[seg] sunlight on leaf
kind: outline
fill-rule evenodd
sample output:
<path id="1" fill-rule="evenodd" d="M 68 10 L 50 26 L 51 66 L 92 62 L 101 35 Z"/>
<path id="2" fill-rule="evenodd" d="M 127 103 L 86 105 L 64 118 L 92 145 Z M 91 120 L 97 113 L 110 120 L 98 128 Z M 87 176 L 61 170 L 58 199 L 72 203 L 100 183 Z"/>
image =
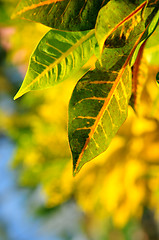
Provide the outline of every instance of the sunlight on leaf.
<path id="1" fill-rule="evenodd" d="M 137 55 L 139 51 L 139 50 L 142 45 L 153 33 L 156 29 L 158 25 L 159 21 L 159 11 L 157 7 L 155 10 L 156 14 L 155 12 L 153 19 L 150 23 L 140 42 L 136 48 L 134 52 L 133 56 L 131 60 L 131 66 L 133 66 L 137 57 Z"/>
<path id="2" fill-rule="evenodd" d="M 148 40 L 146 43 L 145 52 L 145 56 L 147 60 L 150 65 L 158 65 L 159 61 L 159 40 L 158 42 L 159 36 L 159 28 L 158 26 L 156 30 L 153 34 Z"/>
<path id="3" fill-rule="evenodd" d="M 36 49 L 31 58 L 29 68 L 23 83 L 19 91 L 14 99 L 15 99 L 21 96 L 25 93 L 31 90 L 43 89 L 46 88 L 51 87 L 56 84 L 69 78 L 71 78 L 77 75 L 79 70 L 82 68 L 95 53 L 96 49 L 98 49 L 98 45 L 95 37 L 94 30 L 89 31 L 77 32 L 67 32 L 55 30 L 50 30 L 43 38 L 38 45 Z M 90 68 L 84 68 L 82 74 L 84 75 Z M 92 66 L 95 63 L 93 61 Z M 94 61 L 96 61 L 95 57 Z M 83 76 L 79 76 L 80 78 Z"/>
<path id="4" fill-rule="evenodd" d="M 131 70 L 127 67 L 124 71 L 120 72 L 102 72 L 98 71 L 89 73 L 81 80 L 77 84 L 73 93 L 69 106 L 69 126 L 68 126 L 70 146 L 72 151 L 73 157 L 74 175 L 79 171 L 83 164 L 89 161 L 101 153 L 106 150 L 112 138 L 116 133 L 119 128 L 126 118 L 127 114 L 127 107 L 128 103 L 131 93 Z"/>
<path id="5" fill-rule="evenodd" d="M 118 41 L 120 45 L 122 44 L 126 44 L 127 41 L 136 26 L 138 26 L 142 19 L 141 18 L 141 11 L 146 4 L 146 1 L 141 1 L 139 2 L 143 2 L 139 7 L 138 4 L 133 4 L 128 1 L 118 1 L 112 0 L 105 6 L 99 12 L 96 24 L 96 36 L 100 47 L 100 51 L 102 52 L 106 39 L 113 39 L 113 37 L 116 44 Z M 114 37 L 115 31 L 118 32 L 118 37 L 114 38 Z M 112 16 L 113 14 L 113 21 L 111 20 Z M 113 10 L 116 9 L 116 11 Z M 111 38 L 110 37 L 111 34 Z"/>

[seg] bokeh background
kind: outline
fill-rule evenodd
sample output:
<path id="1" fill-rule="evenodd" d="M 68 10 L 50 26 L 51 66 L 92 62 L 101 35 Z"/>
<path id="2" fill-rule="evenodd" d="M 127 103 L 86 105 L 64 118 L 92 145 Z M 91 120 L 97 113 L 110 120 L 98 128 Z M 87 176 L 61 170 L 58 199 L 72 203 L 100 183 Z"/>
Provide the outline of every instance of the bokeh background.
<path id="1" fill-rule="evenodd" d="M 14 102 L 13 98 L 23 81 L 29 62 L 29 57 L 41 38 L 50 29 L 42 25 L 23 20 L 10 19 L 18 0 L 0 0 L 0 240 L 108 240 L 159 240 L 159 88 L 156 81 L 156 75 L 159 71 L 159 27 L 147 42 L 139 72 L 138 105 L 136 112 L 130 106 L 127 120 L 120 129 L 106 152 L 84 166 L 76 178 L 72 177 L 72 161 L 67 136 L 67 113 L 69 100 L 76 81 L 73 79 L 62 83 L 52 88 L 42 91 L 32 91 Z"/>

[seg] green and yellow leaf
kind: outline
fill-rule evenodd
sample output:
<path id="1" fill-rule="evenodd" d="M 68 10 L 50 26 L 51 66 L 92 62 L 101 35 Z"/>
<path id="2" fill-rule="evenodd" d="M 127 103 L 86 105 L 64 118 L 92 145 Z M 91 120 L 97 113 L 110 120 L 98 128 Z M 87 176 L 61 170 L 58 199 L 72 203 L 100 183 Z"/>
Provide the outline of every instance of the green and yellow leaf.
<path id="1" fill-rule="evenodd" d="M 109 71 L 105 72 L 101 71 L 90 72 L 81 80 L 77 84 L 74 90 L 69 106 L 69 124 L 68 128 L 70 145 L 73 157 L 74 174 L 76 174 L 84 164 L 106 150 L 110 143 L 110 142 L 117 132 L 119 128 L 125 120 L 127 116 L 127 111 L 129 99 L 131 95 L 131 70 L 129 66 L 127 66 L 118 71 Z"/>
<path id="2" fill-rule="evenodd" d="M 118 46 L 125 45 L 132 32 L 134 32 L 134 28 L 139 25 L 142 21 L 143 20 L 141 14 L 141 13 L 147 2 L 147 1 L 140 0 L 141 5 L 138 5 L 135 0 L 133 4 L 132 1 L 127 0 L 119 1 L 112 0 L 105 6 L 99 12 L 96 24 L 96 35 L 100 48 L 101 53 L 106 44 L 105 45 L 106 38 L 107 40 L 108 38 L 112 45 L 112 41 L 117 43 L 121 45 Z M 118 33 L 118 38 L 114 35 L 117 35 Z"/>
<path id="3" fill-rule="evenodd" d="M 159 28 L 158 26 L 156 30 L 153 34 L 148 40 L 146 43 L 145 50 L 145 56 L 147 60 L 150 65 L 158 65 L 159 61 L 159 40 L 158 42 L 159 36 Z"/>
<path id="4" fill-rule="evenodd" d="M 30 60 L 30 64 L 26 75 L 23 83 L 19 91 L 15 97 L 15 99 L 21 96 L 27 92 L 31 90 L 38 90 L 48 88 L 60 82 L 73 77 L 77 75 L 79 71 L 98 50 L 98 45 L 95 36 L 94 30 L 79 32 L 67 32 L 55 30 L 50 30 L 43 38 L 38 45 Z M 80 78 L 89 70 L 90 66 L 85 68 L 84 68 L 81 74 L 77 80 Z M 97 58 L 95 58 L 92 63 L 93 65 Z"/>
<path id="5" fill-rule="evenodd" d="M 63 30 L 71 30 L 75 31 L 84 30 L 89 30 L 94 28 L 95 26 L 96 19 L 98 12 L 102 6 L 103 6 L 110 0 L 79 0 L 81 1 L 75 0 L 37 0 L 31 1 L 25 0 L 21 0 L 18 5 L 12 17 L 18 17 L 38 22 L 50 27 Z"/>
<path id="6" fill-rule="evenodd" d="M 131 66 L 133 66 L 137 57 L 139 50 L 144 43 L 153 33 L 156 29 L 159 23 L 159 11 L 157 6 L 154 10 L 153 14 L 154 16 L 152 20 L 148 26 L 147 30 L 146 31 L 141 39 L 140 43 L 139 43 L 134 52 L 131 62 Z M 149 5 L 148 6 L 149 8 Z"/>

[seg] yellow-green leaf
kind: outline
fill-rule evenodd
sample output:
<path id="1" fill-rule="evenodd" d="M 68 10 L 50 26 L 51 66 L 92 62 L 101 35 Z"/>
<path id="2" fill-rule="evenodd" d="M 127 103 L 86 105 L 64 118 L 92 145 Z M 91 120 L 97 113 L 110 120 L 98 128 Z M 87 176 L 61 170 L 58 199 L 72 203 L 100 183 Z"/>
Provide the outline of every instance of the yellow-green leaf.
<path id="1" fill-rule="evenodd" d="M 127 116 L 127 112 L 128 104 L 131 93 L 131 70 L 129 66 L 120 70 L 103 72 L 103 71 L 90 72 L 81 80 L 77 84 L 74 90 L 69 106 L 69 140 L 73 158 L 74 174 L 76 174 L 84 164 L 92 159 L 107 149 L 112 139 L 122 124 L 125 120 Z"/>
<path id="2" fill-rule="evenodd" d="M 153 33 L 156 29 L 159 23 L 159 11 L 157 6 L 154 10 L 153 14 L 154 16 L 147 29 L 142 38 L 140 42 L 136 48 L 131 61 L 131 66 L 133 66 L 137 57 L 139 51 L 141 47 L 144 43 Z M 149 8 L 149 5 L 148 6 Z"/>
<path id="3" fill-rule="evenodd" d="M 158 65 L 159 61 L 159 39 L 158 41 L 159 37 L 159 25 L 156 30 L 151 37 L 150 37 L 146 43 L 145 51 L 145 55 L 147 60 L 150 65 Z"/>
<path id="4" fill-rule="evenodd" d="M 55 30 L 50 30 L 43 38 L 38 45 L 30 60 L 30 64 L 26 75 L 23 83 L 20 89 L 15 97 L 15 99 L 21 96 L 27 92 L 31 90 L 36 90 L 43 89 L 51 87 L 56 84 L 67 79 L 75 76 L 78 72 L 88 61 L 94 54 L 96 49 L 98 49 L 98 45 L 95 37 L 94 30 L 79 32 L 67 32 Z M 85 68 L 82 73 L 82 75 L 86 73 L 90 68 Z"/>
<path id="5" fill-rule="evenodd" d="M 106 40 L 114 44 L 114 41 L 119 44 L 121 45 L 126 44 L 126 42 L 134 30 L 135 27 L 139 25 L 142 21 L 142 19 L 141 12 L 145 5 L 146 5 L 147 1 L 139 1 L 142 5 L 138 5 L 138 1 L 135 1 L 134 2 L 127 0 L 120 1 L 112 0 L 105 6 L 99 12 L 96 24 L 96 35 L 100 48 L 101 53 L 103 49 L 108 43 L 105 43 Z M 117 39 L 117 35 L 118 33 L 118 37 Z"/>

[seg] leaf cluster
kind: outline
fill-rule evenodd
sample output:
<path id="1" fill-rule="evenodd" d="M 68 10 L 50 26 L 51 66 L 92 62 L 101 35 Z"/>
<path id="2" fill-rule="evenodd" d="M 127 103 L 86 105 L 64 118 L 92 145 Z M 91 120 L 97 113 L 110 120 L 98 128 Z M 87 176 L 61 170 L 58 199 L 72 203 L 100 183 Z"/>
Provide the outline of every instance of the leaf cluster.
<path id="1" fill-rule="evenodd" d="M 84 164 L 103 152 L 107 149 L 111 141 L 127 117 L 128 107 L 130 103 L 137 112 L 139 91 L 144 85 L 144 81 L 139 81 L 140 71 L 140 65 L 142 58 L 145 43 L 156 29 L 159 21 L 159 1 L 153 0 L 146 1 L 140 0 L 136 1 L 124 0 L 120 1 L 114 0 L 106 1 L 86 0 L 88 1 L 66 0 L 35 0 L 33 1 L 21 0 L 18 5 L 13 16 L 41 23 L 53 28 L 41 39 L 30 59 L 29 67 L 23 83 L 15 99 L 32 90 L 45 89 L 65 80 L 76 78 L 77 82 L 72 94 L 69 105 L 68 133 L 70 146 L 73 158 L 73 163 L 74 175 L 78 172 Z"/>

